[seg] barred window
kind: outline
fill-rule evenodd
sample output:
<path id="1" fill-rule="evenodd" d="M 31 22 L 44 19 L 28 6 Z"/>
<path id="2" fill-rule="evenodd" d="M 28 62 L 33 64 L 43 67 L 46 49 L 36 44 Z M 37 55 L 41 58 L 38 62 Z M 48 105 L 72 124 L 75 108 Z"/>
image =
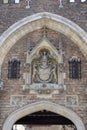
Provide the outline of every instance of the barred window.
<path id="1" fill-rule="evenodd" d="M 2 1 L 2 3 L 7 4 L 9 3 L 9 4 L 17 4 L 20 3 L 20 0 L 0 0 L 0 1 Z M 1 2 L 0 3 L 1 3 Z"/>
<path id="2" fill-rule="evenodd" d="M 8 63 L 8 78 L 11 79 L 19 79 L 20 77 L 20 61 L 16 59 L 11 59 L 13 60 L 9 60 Z"/>
<path id="3" fill-rule="evenodd" d="M 81 60 L 78 58 L 74 58 L 76 59 L 71 58 L 69 61 L 69 78 L 74 79 L 81 79 Z"/>

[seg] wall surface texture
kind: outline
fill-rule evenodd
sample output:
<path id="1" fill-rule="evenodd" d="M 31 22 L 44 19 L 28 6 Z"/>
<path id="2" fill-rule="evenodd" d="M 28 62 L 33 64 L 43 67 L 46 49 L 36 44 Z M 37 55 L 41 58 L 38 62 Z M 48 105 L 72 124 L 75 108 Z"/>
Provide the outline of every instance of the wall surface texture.
<path id="1" fill-rule="evenodd" d="M 2 130 L 3 125 L 7 117 L 13 112 L 29 104 L 30 104 L 41 101 L 47 101 L 55 103 L 63 106 L 70 109 L 76 113 L 82 120 L 83 123 L 87 130 L 87 63 L 86 58 L 84 55 L 84 48 L 82 53 L 80 49 L 71 39 L 63 34 L 48 27 L 46 27 L 44 31 L 44 25 L 43 27 L 26 34 L 26 35 L 19 39 L 9 50 L 4 58 L 1 68 L 1 76 L 0 78 L 3 79 L 4 83 L 3 90 L 0 90 L 0 130 Z M 46 37 L 51 44 L 55 47 L 58 52 L 59 48 L 59 41 L 61 36 L 62 48 L 63 68 L 62 68 L 64 80 L 64 90 L 60 90 L 58 93 L 44 94 L 40 94 L 37 92 L 33 92 L 32 90 L 31 94 L 29 89 L 23 89 L 23 86 L 25 82 L 25 80 L 24 76 L 26 72 L 25 63 L 26 63 L 27 51 L 27 47 L 28 47 L 27 43 L 29 43 L 30 53 L 38 45 L 44 35 L 44 32 Z M 26 8 L 27 3 L 23 0 L 21 0 L 19 4 L 4 4 L 0 3 L 0 35 L 2 35 L 10 26 L 28 16 L 30 16 L 37 13 L 45 12 L 49 12 L 58 15 L 62 16 L 73 22 L 79 26 L 86 32 L 87 32 L 87 2 L 83 2 L 83 3 L 79 2 L 71 3 L 64 1 L 63 2 L 63 8 L 59 8 L 59 2 L 56 0 L 31 0 L 30 3 L 30 7 L 31 8 L 27 9 Z M 81 79 L 70 79 L 69 76 L 69 60 L 71 57 L 80 58 L 81 60 Z M 20 78 L 18 79 L 13 79 L 15 80 L 8 79 L 8 61 L 13 58 L 17 58 L 21 62 L 20 67 Z M 1 47 L 3 48 L 3 44 Z M 43 128 L 41 129 L 44 129 L 44 125 Z M 54 125 L 53 128 L 54 130 Z"/>

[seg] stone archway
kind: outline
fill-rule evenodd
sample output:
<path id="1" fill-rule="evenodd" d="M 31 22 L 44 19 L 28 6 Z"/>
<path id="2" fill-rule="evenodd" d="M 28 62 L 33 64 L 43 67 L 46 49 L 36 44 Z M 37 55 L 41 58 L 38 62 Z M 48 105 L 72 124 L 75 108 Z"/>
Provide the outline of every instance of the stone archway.
<path id="1" fill-rule="evenodd" d="M 75 43 L 79 48 L 82 52 L 86 59 L 87 59 L 87 33 L 76 24 L 65 18 L 61 16 L 54 14 L 46 12 L 41 12 L 43 13 L 38 13 L 31 16 L 29 16 L 21 20 L 14 24 L 10 27 L 1 35 L 0 40 L 0 67 L 2 64 L 4 59 L 8 52 L 15 43 L 17 43 L 17 41 L 27 34 L 38 29 L 40 29 L 44 26 L 46 26 L 50 29 L 54 30 L 61 33 L 65 35 Z"/>
<path id="2" fill-rule="evenodd" d="M 19 21 L 13 25 L 0 36 L 0 65 L 1 67 L 5 57 L 13 45 L 17 43 L 17 41 L 27 34 L 33 31 L 40 29 L 44 26 L 46 26 L 50 29 L 54 30 L 61 33 L 65 35 L 75 43 L 79 48 L 82 52 L 86 59 L 87 57 L 87 33 L 77 25 L 69 20 L 61 16 L 54 14 L 46 12 L 42 12 L 42 13 L 35 14 L 31 16 L 27 17 L 22 20 Z M 4 124 L 2 130 L 11 130 L 12 127 L 15 122 L 19 119 L 28 114 L 41 110 L 45 109 L 50 111 L 55 112 L 59 114 L 64 116 L 69 119 L 76 125 L 77 129 L 78 130 L 85 130 L 84 124 L 82 122 L 80 118 L 77 114 L 70 110 L 64 107 L 50 102 L 42 101 L 40 102 L 39 102 L 31 104 L 19 109 L 11 114 L 7 119 Z"/>
<path id="3" fill-rule="evenodd" d="M 54 112 L 61 115 L 62 116 L 66 117 L 67 118 L 73 122 L 77 129 L 78 130 L 86 130 L 82 121 L 78 115 L 76 113 L 65 107 L 51 102 L 45 101 L 41 101 L 39 102 L 33 103 L 23 107 L 15 111 L 10 115 L 8 117 L 5 122 L 3 126 L 3 129 L 1 130 L 7 130 L 5 129 L 10 130 L 12 130 L 12 127 L 15 122 L 19 119 L 23 117 L 32 113 L 37 112 L 41 110 L 45 110 L 44 109 L 49 111 Z"/>

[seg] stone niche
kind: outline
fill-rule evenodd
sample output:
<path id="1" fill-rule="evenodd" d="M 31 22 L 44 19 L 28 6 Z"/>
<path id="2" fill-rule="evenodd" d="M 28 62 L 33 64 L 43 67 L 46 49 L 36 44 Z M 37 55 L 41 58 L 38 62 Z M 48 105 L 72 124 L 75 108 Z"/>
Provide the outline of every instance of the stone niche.
<path id="1" fill-rule="evenodd" d="M 24 74 L 24 78 L 25 84 L 24 83 L 23 88 L 24 90 L 29 89 L 30 91 L 30 93 L 38 93 L 39 95 L 44 94 L 59 93 L 60 90 L 64 90 L 64 81 L 63 64 L 62 51 L 61 42 L 59 43 L 59 47 L 60 49 L 58 50 L 53 46 L 47 38 L 48 37 L 43 37 L 36 47 L 30 52 L 29 49 L 27 51 L 25 67 L 26 69 L 24 70 L 26 70 Z"/>

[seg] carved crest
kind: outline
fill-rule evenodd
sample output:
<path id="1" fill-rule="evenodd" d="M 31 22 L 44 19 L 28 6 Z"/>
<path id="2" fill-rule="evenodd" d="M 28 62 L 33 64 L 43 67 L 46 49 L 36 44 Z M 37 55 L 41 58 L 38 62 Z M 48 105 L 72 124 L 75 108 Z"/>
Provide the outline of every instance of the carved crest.
<path id="1" fill-rule="evenodd" d="M 32 69 L 33 73 L 32 74 L 32 82 L 39 83 L 56 83 L 57 81 L 57 72 L 56 74 L 57 70 L 57 63 L 53 58 L 50 53 L 50 51 L 46 49 L 41 49 L 43 50 L 40 50 L 38 57 L 39 58 L 35 61 L 33 61 L 32 67 L 33 65 Z"/>
<path id="2" fill-rule="evenodd" d="M 30 53 L 27 50 L 26 65 L 26 70 L 27 72 L 25 74 L 25 82 L 24 89 L 26 89 L 26 88 L 31 90 L 31 92 L 36 92 L 40 94 L 49 94 L 53 92 L 55 93 L 59 91 L 57 90 L 63 89 L 63 74 L 62 70 L 63 66 L 62 53 L 62 47 L 60 47 L 61 41 L 59 44 L 59 53 L 58 51 L 50 42 L 47 38 L 48 37 L 44 36 L 39 43 Z"/>

